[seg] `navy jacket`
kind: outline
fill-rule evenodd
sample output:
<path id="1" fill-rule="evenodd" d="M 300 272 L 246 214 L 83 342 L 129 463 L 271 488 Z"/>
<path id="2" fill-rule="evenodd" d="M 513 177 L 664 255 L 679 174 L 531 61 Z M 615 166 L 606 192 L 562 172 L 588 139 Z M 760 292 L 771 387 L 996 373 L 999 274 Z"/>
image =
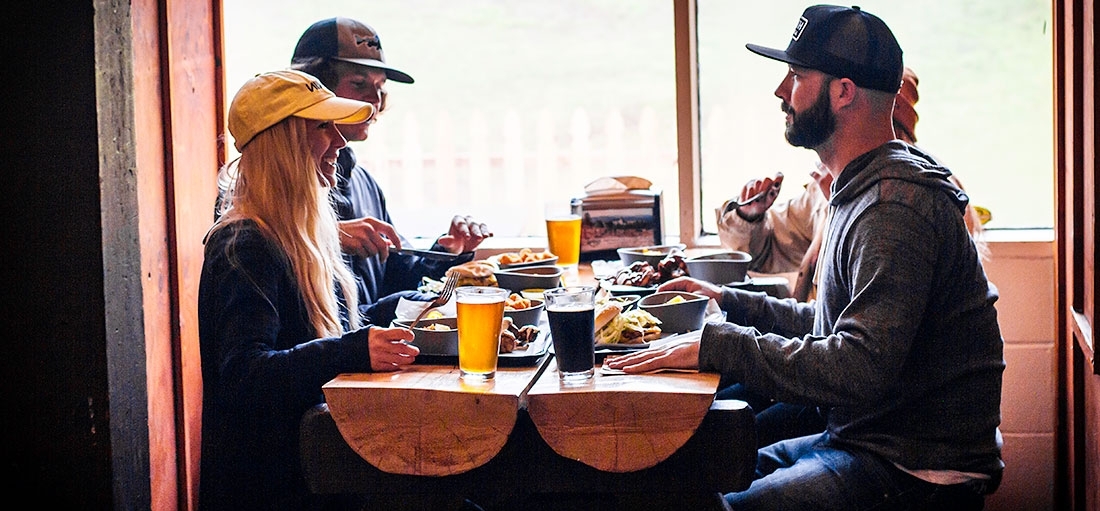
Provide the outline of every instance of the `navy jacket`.
<path id="1" fill-rule="evenodd" d="M 281 249 L 266 239 L 252 221 L 235 222 L 211 234 L 205 244 L 205 257 L 200 280 L 198 303 L 199 331 L 203 386 L 200 498 L 200 509 L 318 509 L 324 499 L 308 493 L 301 472 L 298 450 L 300 420 L 306 410 L 324 401 L 321 386 L 341 372 L 370 372 L 367 327 L 333 338 L 318 338 L 309 321 L 287 259 Z"/>

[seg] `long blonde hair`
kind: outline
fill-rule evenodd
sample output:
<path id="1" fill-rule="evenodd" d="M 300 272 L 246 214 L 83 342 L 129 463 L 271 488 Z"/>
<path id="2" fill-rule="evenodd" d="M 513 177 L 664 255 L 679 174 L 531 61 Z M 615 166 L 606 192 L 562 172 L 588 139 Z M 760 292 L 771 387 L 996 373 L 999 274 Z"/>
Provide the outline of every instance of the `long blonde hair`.
<path id="1" fill-rule="evenodd" d="M 289 117 L 256 135 L 244 148 L 236 164 L 233 183 L 228 187 L 226 200 L 230 205 L 212 231 L 241 220 L 253 220 L 264 235 L 283 250 L 293 272 L 310 321 L 317 335 L 321 337 L 340 335 L 344 331 L 340 319 L 340 304 L 336 297 L 336 285 L 338 281 L 345 305 L 350 328 L 355 329 L 362 325 L 358 309 L 357 285 L 341 254 L 337 217 L 330 200 L 329 189 L 321 185 L 316 168 L 319 164 L 310 155 L 307 142 L 307 121 L 297 117 Z"/>

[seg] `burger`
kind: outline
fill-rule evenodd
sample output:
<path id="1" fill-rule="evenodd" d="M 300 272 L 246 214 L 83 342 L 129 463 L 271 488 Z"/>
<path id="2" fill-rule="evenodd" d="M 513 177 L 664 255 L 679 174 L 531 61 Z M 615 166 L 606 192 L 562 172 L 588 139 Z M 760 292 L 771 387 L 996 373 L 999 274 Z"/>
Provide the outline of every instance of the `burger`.
<path id="1" fill-rule="evenodd" d="M 661 335 L 660 320 L 646 311 L 637 308 L 623 313 L 622 305 L 611 302 L 600 306 L 596 312 L 595 327 L 596 331 L 595 340 L 597 344 L 641 344 L 656 340 Z"/>
<path id="2" fill-rule="evenodd" d="M 623 309 L 622 305 L 610 302 L 597 307 L 594 326 L 597 333 L 597 343 L 601 342 L 599 339 L 601 331 L 612 322 L 612 320 L 621 314 Z"/>
<path id="3" fill-rule="evenodd" d="M 471 261 L 458 265 L 454 266 L 447 271 L 447 278 L 457 278 L 456 286 L 486 286 L 495 287 L 499 285 L 494 274 L 496 268 L 493 264 L 486 261 Z"/>

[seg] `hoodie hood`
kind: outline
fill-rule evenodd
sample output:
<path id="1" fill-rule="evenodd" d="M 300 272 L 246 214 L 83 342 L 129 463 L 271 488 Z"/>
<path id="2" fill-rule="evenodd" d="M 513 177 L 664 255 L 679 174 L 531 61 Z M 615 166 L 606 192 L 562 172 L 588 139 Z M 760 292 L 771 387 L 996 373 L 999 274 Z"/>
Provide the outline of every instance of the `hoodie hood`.
<path id="1" fill-rule="evenodd" d="M 898 140 L 894 140 L 858 157 L 847 165 L 832 185 L 831 206 L 838 206 L 854 200 L 870 187 L 878 185 L 891 189 L 887 180 L 900 180 L 910 182 L 946 195 L 961 213 L 969 202 L 969 196 L 950 180 L 951 171 L 937 162 L 933 157 L 916 147 Z"/>

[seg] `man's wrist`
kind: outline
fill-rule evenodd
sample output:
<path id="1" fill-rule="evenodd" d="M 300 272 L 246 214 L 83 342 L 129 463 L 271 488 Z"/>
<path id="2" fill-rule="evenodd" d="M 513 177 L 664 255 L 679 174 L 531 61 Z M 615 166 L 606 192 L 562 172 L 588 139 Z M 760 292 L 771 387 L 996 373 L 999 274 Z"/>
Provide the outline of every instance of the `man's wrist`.
<path id="1" fill-rule="evenodd" d="M 764 214 L 762 213 L 755 215 L 749 215 L 743 212 L 741 208 L 736 208 L 734 213 L 743 220 L 750 223 L 755 223 L 763 218 Z"/>

